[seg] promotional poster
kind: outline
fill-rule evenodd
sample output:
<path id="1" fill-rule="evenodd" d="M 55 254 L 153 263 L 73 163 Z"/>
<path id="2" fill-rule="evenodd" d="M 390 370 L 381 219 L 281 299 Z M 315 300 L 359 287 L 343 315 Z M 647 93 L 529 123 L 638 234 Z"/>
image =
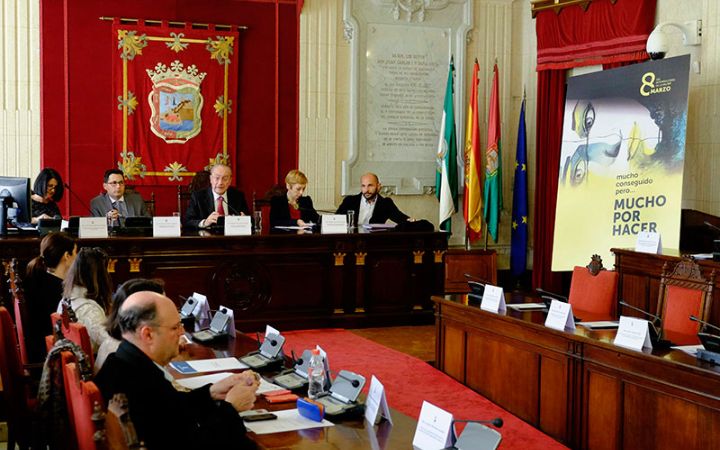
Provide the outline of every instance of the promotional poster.
<path id="1" fill-rule="evenodd" d="M 613 258 L 610 248 L 635 248 L 638 232 L 656 232 L 660 234 L 662 247 L 677 249 L 679 244 L 683 170 L 685 153 L 689 70 L 690 56 L 685 56 L 643 63 L 569 78 L 564 115 L 552 267 L 552 271 L 564 271 L 587 264 L 593 254 L 600 254 L 606 267 L 612 267 Z"/>

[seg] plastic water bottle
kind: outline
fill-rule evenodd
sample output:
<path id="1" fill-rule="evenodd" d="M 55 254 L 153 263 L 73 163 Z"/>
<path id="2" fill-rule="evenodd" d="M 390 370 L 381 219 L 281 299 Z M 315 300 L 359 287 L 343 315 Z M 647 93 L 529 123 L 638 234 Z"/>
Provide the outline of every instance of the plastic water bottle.
<path id="1" fill-rule="evenodd" d="M 314 399 L 324 392 L 325 380 L 325 370 L 323 358 L 318 349 L 313 349 L 308 370 L 308 378 L 309 382 L 308 389 L 308 396 L 310 399 Z"/>

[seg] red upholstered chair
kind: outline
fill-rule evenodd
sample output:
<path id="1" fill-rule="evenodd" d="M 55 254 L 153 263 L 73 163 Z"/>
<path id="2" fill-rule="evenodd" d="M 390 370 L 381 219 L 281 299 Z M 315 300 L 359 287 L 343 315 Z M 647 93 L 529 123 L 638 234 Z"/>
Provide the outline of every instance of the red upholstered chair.
<path id="1" fill-rule="evenodd" d="M 103 447 L 102 442 L 103 438 L 102 433 L 97 433 L 104 425 L 104 415 L 102 409 L 103 402 L 99 389 L 92 381 L 85 381 L 81 379 L 76 363 L 63 361 L 63 375 L 68 403 L 69 413 L 76 437 L 79 450 L 95 450 Z"/>
<path id="2" fill-rule="evenodd" d="M 88 357 L 91 367 L 94 366 L 94 357 L 92 349 L 92 344 L 86 327 L 78 322 L 72 320 L 74 313 L 64 310 L 63 314 L 51 313 L 51 320 L 53 324 L 53 329 L 56 329 L 57 324 L 60 323 L 60 332 L 64 337 L 78 345 Z M 49 351 L 57 340 L 55 335 L 46 337 L 46 345 Z"/>
<path id="3" fill-rule="evenodd" d="M 13 301 L 14 316 L 20 355 L 21 359 L 21 363 L 26 367 L 29 363 L 26 347 L 23 326 L 23 318 L 26 317 L 24 303 L 24 294 L 21 285 L 21 281 L 17 269 L 17 259 L 13 258 L 9 263 L 3 263 L 5 267 L 8 278 L 9 291 L 10 291 Z"/>
<path id="4" fill-rule="evenodd" d="M 712 296 L 715 274 L 713 269 L 708 280 L 703 276 L 699 265 L 690 257 L 683 257 L 681 261 L 670 271 L 667 261 L 663 268 L 663 274 L 661 280 L 657 311 L 662 320 L 662 328 L 666 338 L 678 345 L 697 343 L 696 335 L 700 328 L 700 324 L 689 319 L 691 315 L 705 321 L 708 319 L 712 302 Z"/>
<path id="5" fill-rule="evenodd" d="M 4 307 L 0 307 L 0 378 L 2 382 L 2 394 L 7 412 L 7 418 L 9 431 L 8 440 L 8 448 L 15 448 L 16 442 L 21 449 L 29 449 L 31 429 L 32 413 L 36 403 L 30 394 L 29 384 L 30 377 L 23 367 L 20 356 L 15 328 L 8 310 Z"/>
<path id="6" fill-rule="evenodd" d="M 585 267 L 575 266 L 572 277 L 568 302 L 575 308 L 601 316 L 615 317 L 618 276 L 617 272 L 607 270 L 603 267 L 601 257 L 597 255 L 593 255 L 589 264 Z"/>

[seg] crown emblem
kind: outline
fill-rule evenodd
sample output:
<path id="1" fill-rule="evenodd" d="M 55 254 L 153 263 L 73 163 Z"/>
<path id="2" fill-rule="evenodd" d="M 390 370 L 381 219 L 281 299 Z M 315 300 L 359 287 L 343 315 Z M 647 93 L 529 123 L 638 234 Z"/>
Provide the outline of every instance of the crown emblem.
<path id="1" fill-rule="evenodd" d="M 201 83 L 207 74 L 204 72 L 199 72 L 197 68 L 194 64 L 189 66 L 185 69 L 184 65 L 178 60 L 176 60 L 171 63 L 169 69 L 164 63 L 157 63 L 154 69 L 145 69 L 148 75 L 155 84 L 165 81 L 176 80 L 176 81 L 181 80 L 187 81 L 197 85 Z"/>

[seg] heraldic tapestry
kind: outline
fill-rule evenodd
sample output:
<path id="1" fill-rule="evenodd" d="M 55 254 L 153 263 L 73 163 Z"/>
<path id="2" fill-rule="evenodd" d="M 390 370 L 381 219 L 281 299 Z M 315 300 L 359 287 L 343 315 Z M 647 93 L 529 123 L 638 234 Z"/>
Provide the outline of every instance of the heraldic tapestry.
<path id="1" fill-rule="evenodd" d="M 114 121 L 114 148 L 117 153 L 117 165 L 134 184 L 149 185 L 174 185 L 187 182 L 187 178 L 217 162 L 229 163 L 228 149 L 235 149 L 237 121 L 233 113 L 237 92 L 237 60 L 238 34 L 236 30 L 193 29 L 188 24 L 185 28 L 171 27 L 164 23 L 159 26 L 147 26 L 141 21 L 136 25 L 122 24 L 116 19 L 113 25 L 113 35 L 117 40 L 117 53 L 114 58 L 114 90 L 117 100 L 117 110 Z"/>

